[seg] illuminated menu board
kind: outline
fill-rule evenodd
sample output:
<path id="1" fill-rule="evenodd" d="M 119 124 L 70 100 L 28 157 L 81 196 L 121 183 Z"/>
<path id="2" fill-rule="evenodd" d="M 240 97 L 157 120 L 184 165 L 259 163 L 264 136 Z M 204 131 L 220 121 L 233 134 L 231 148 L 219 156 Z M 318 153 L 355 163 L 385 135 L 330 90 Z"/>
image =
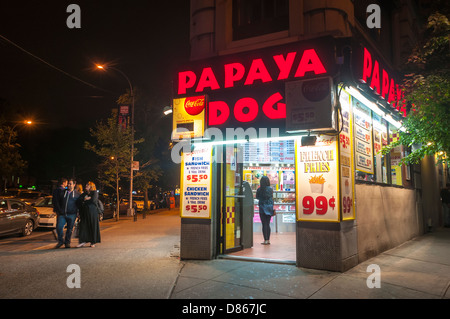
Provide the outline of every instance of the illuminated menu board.
<path id="1" fill-rule="evenodd" d="M 301 146 L 300 140 L 297 141 L 296 154 L 297 169 L 296 180 L 296 192 L 297 220 L 304 221 L 340 222 L 339 211 L 338 163 L 337 141 L 335 136 L 322 136 L 317 138 L 316 146 Z"/>
<path id="2" fill-rule="evenodd" d="M 344 89 L 340 95 L 340 102 L 342 113 L 342 128 L 339 137 L 339 147 L 340 159 L 339 157 L 340 175 L 341 213 L 342 220 L 346 220 L 355 219 L 354 190 L 354 169 L 352 153 L 353 151 L 352 126 L 353 123 L 352 110 L 350 106 L 350 96 Z"/>
<path id="3" fill-rule="evenodd" d="M 211 185 L 212 153 L 212 146 L 202 146 L 200 147 L 196 147 L 194 151 L 183 154 L 181 169 L 181 217 L 186 218 L 210 218 L 211 206 Z"/>
<path id="4" fill-rule="evenodd" d="M 374 174 L 373 158 L 372 135 L 372 123 L 371 110 L 355 98 L 352 98 L 354 122 L 354 132 L 355 165 L 357 170 L 370 174 Z"/>
<path id="5" fill-rule="evenodd" d="M 283 164 L 294 164 L 295 160 L 295 140 L 284 140 L 283 141 L 255 142 L 245 143 L 243 151 L 244 155 L 244 163 L 260 163 Z"/>

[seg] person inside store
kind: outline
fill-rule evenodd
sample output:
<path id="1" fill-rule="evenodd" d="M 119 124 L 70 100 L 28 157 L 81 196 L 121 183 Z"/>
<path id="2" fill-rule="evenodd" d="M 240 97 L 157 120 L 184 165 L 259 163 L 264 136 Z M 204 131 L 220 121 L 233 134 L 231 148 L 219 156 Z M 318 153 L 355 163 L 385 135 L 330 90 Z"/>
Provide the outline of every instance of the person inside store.
<path id="1" fill-rule="evenodd" d="M 273 190 L 270 186 L 270 179 L 266 176 L 262 176 L 260 180 L 260 186 L 257 190 L 256 194 L 256 198 L 259 202 L 259 213 L 262 225 L 262 231 L 264 239 L 263 245 L 270 245 L 270 235 L 271 231 L 270 226 L 270 220 L 275 214 L 273 206 Z"/>

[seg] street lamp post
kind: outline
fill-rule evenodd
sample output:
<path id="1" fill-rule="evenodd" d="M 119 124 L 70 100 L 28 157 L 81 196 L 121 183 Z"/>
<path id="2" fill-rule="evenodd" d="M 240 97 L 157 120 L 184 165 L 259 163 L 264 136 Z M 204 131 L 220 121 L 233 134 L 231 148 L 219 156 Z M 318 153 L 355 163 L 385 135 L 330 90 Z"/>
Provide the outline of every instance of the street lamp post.
<path id="1" fill-rule="evenodd" d="M 11 141 L 12 135 L 14 131 L 15 128 L 19 125 L 23 124 L 27 125 L 31 125 L 33 122 L 30 120 L 24 120 L 26 121 L 16 123 L 12 128 L 11 128 L 8 140 L 8 146 L 11 146 Z"/>
<path id="2" fill-rule="evenodd" d="M 134 151 L 134 107 L 135 101 L 133 89 L 132 85 L 127 75 L 120 70 L 116 68 L 109 66 L 107 66 L 97 65 L 97 68 L 103 70 L 111 69 L 114 70 L 119 73 L 126 79 L 128 83 L 130 88 L 130 92 L 132 99 L 131 122 L 131 151 L 130 174 L 130 191 L 129 208 L 127 211 L 127 216 L 133 216 L 134 214 L 132 193 L 133 191 L 133 173 Z"/>

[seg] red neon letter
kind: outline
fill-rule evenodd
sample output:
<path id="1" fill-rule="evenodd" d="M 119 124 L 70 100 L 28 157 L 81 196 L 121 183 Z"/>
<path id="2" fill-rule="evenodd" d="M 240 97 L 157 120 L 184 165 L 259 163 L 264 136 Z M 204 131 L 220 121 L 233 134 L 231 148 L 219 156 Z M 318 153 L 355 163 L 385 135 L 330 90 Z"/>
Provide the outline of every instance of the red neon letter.
<path id="1" fill-rule="evenodd" d="M 224 66 L 225 74 L 225 83 L 224 87 L 227 88 L 232 87 L 234 86 L 234 82 L 241 80 L 244 76 L 245 70 L 244 66 L 240 63 L 230 63 L 232 64 L 227 64 Z M 234 70 L 236 70 L 236 73 L 234 73 Z"/>
<path id="2" fill-rule="evenodd" d="M 237 120 L 241 122 L 248 122 L 253 121 L 256 117 L 258 113 L 258 106 L 257 101 L 251 98 L 242 98 L 236 102 L 234 109 L 234 115 Z M 244 108 L 248 108 L 248 112 L 246 113 L 243 112 Z"/>
<path id="3" fill-rule="evenodd" d="M 366 83 L 368 78 L 371 76 L 372 68 L 372 60 L 371 55 L 367 49 L 365 47 L 364 49 L 364 55 L 363 72 L 362 81 Z"/>
<path id="4" fill-rule="evenodd" d="M 382 98 L 386 98 L 386 94 L 390 93 L 389 92 L 389 78 L 387 73 L 383 68 L 382 75 L 382 92 L 381 96 Z"/>
<path id="5" fill-rule="evenodd" d="M 180 72 L 178 75 L 178 94 L 186 94 L 186 89 L 188 88 L 192 88 L 194 85 L 196 80 L 196 76 L 194 72 L 190 71 L 183 71 L 185 72 Z"/>
<path id="6" fill-rule="evenodd" d="M 374 91 L 376 87 L 376 92 L 379 96 L 380 92 L 380 83 L 379 70 L 379 66 L 378 61 L 375 60 L 372 76 L 370 87 L 371 87 Z"/>
<path id="7" fill-rule="evenodd" d="M 278 92 L 268 98 L 265 103 L 264 103 L 262 108 L 263 112 L 268 118 L 273 119 L 281 119 L 286 118 L 286 104 L 284 103 L 278 103 L 276 102 L 278 102 L 283 99 L 282 95 Z M 277 103 L 277 104 L 277 108 L 272 107 L 276 104 L 274 103 Z"/>
<path id="8" fill-rule="evenodd" d="M 389 90 L 388 100 L 386 101 L 391 104 L 395 99 L 395 86 L 394 81 L 391 77 L 390 83 Z"/>
<path id="9" fill-rule="evenodd" d="M 225 123 L 229 116 L 230 112 L 228 105 L 225 102 L 221 101 L 211 101 L 208 105 L 208 124 L 211 126 L 220 125 L 224 123 Z"/>
<path id="10" fill-rule="evenodd" d="M 207 87 L 211 88 L 211 90 L 215 90 L 220 88 L 215 76 L 211 68 L 212 67 L 208 67 L 203 69 L 199 82 L 195 91 L 197 92 L 201 92 Z"/>
<path id="11" fill-rule="evenodd" d="M 304 76 L 306 72 L 310 72 L 311 71 L 315 73 L 316 75 L 318 74 L 322 74 L 327 72 L 319 58 L 316 53 L 314 49 L 308 49 L 310 50 L 305 50 L 299 64 L 299 66 L 296 72 L 295 77 L 302 77 Z"/>
<path id="12" fill-rule="evenodd" d="M 266 68 L 262 59 L 257 59 L 253 60 L 248 74 L 246 80 L 244 84 L 247 85 L 251 85 L 256 80 L 260 80 L 263 82 L 268 82 L 272 81 L 272 79 L 269 73 Z"/>
<path id="13" fill-rule="evenodd" d="M 273 56 L 273 58 L 277 65 L 280 71 L 278 78 L 278 80 L 280 80 L 287 79 L 291 70 L 296 54 L 296 52 L 292 52 L 287 55 L 286 59 L 284 59 L 283 55 L 279 55 Z"/>

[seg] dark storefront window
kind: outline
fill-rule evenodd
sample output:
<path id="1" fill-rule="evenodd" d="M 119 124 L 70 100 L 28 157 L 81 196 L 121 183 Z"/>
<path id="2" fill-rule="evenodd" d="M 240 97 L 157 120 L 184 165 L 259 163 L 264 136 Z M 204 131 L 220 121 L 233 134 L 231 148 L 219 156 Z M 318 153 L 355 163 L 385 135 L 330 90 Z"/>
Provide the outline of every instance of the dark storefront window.
<path id="1" fill-rule="evenodd" d="M 233 13 L 232 17 L 233 29 L 233 40 L 239 40 L 262 35 L 289 29 L 289 7 L 288 0 L 233 0 Z"/>

